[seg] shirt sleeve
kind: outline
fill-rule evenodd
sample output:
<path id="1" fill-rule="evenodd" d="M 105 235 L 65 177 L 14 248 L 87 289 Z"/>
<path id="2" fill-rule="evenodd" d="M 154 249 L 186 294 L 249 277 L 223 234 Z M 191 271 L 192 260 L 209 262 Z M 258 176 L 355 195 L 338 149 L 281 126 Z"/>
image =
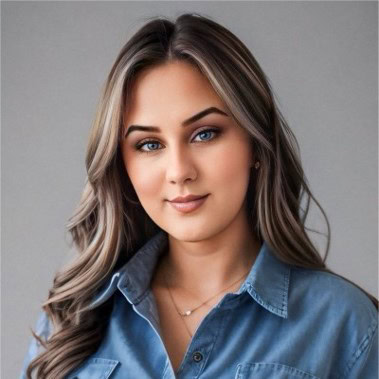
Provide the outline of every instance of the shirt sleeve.
<path id="1" fill-rule="evenodd" d="M 348 366 L 349 371 L 345 377 L 347 379 L 359 379 L 363 378 L 372 379 L 378 379 L 378 321 L 376 318 L 373 322 L 369 328 L 367 333 L 365 337 L 356 351 Z"/>
<path id="2" fill-rule="evenodd" d="M 20 377 L 20 379 L 26 379 L 26 370 L 30 362 L 44 350 L 43 346 L 32 336 L 30 340 L 27 352 L 24 358 L 22 370 Z M 43 339 L 47 339 L 49 335 L 51 327 L 49 320 L 45 312 L 41 311 L 38 316 L 38 318 L 34 329 L 35 333 Z"/>

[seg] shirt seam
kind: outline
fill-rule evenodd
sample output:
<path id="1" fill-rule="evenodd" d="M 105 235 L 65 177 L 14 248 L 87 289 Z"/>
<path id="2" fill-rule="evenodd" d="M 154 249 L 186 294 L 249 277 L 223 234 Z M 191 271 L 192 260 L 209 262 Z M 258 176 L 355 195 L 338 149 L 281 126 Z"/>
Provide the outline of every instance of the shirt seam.
<path id="1" fill-rule="evenodd" d="M 134 305 L 137 305 L 145 299 L 145 297 L 147 297 L 149 293 L 149 286 L 141 295 L 134 299 Z"/>
<path id="2" fill-rule="evenodd" d="M 378 326 L 378 323 L 376 319 L 373 319 L 373 320 L 369 327 L 367 332 L 364 336 L 361 342 L 358 346 L 357 348 L 352 355 L 352 356 L 346 365 L 346 367 L 342 374 L 338 377 L 338 379 L 347 378 L 348 375 L 351 370 L 363 353 L 370 350 L 370 344 L 373 340 L 373 336 Z"/>

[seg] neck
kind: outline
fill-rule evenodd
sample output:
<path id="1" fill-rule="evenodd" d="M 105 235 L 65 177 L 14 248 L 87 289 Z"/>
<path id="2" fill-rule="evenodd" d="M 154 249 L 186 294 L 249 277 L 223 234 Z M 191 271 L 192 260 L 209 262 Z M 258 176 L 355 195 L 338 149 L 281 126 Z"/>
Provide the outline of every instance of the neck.
<path id="1" fill-rule="evenodd" d="M 248 228 L 248 224 L 235 222 L 232 226 L 215 235 L 196 241 L 183 241 L 176 239 L 169 235 L 169 245 L 168 252 L 162 256 L 159 266 L 160 268 L 162 279 L 164 274 L 169 287 L 173 289 L 184 289 L 193 293 L 200 293 L 206 296 L 214 293 L 241 279 L 237 284 L 242 282 L 250 270 L 255 261 L 261 246 L 261 244 Z M 164 285 L 165 281 L 159 281 Z"/>

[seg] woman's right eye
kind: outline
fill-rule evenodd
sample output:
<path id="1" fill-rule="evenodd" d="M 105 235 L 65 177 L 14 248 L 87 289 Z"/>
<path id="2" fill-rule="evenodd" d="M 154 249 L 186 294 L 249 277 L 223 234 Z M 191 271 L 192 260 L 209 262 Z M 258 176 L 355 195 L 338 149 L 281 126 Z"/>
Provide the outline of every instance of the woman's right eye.
<path id="1" fill-rule="evenodd" d="M 136 150 L 142 153 L 150 153 L 155 151 L 158 149 L 154 149 L 154 148 L 150 150 L 144 150 L 141 148 L 145 145 L 159 145 L 159 142 L 158 142 L 154 140 L 148 140 L 139 143 L 135 145 Z"/>

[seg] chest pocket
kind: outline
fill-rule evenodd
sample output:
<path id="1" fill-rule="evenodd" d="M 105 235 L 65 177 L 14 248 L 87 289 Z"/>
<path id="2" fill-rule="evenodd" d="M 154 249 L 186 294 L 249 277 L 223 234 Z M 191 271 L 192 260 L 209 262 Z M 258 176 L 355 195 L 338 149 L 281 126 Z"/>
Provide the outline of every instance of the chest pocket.
<path id="1" fill-rule="evenodd" d="M 242 363 L 238 364 L 235 379 L 268 379 L 266 378 L 275 379 L 320 379 L 320 378 L 311 374 L 293 367 L 277 363 Z"/>
<path id="2" fill-rule="evenodd" d="M 72 373 L 67 376 L 67 379 L 105 379 L 112 378 L 112 373 L 120 361 L 110 359 L 100 358 L 89 358 L 78 368 L 73 371 Z"/>

